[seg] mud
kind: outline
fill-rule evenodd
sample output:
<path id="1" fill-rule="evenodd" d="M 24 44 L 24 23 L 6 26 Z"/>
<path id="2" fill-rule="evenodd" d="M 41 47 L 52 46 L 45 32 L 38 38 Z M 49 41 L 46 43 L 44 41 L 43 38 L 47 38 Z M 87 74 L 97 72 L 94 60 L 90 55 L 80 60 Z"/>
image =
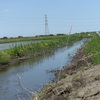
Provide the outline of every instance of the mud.
<path id="1" fill-rule="evenodd" d="M 38 94 L 39 100 L 100 100 L 100 65 L 92 65 L 91 61 L 91 57 L 89 56 L 90 57 L 85 57 L 83 52 L 84 48 L 85 47 L 82 47 L 73 59 L 71 64 L 67 66 L 66 66 L 61 70 L 56 73 L 56 75 L 57 79 L 58 79 L 56 83 L 53 83 L 49 84 Z M 34 98 L 30 100 L 35 100 Z M 61 76 L 64 74 L 64 77 Z"/>

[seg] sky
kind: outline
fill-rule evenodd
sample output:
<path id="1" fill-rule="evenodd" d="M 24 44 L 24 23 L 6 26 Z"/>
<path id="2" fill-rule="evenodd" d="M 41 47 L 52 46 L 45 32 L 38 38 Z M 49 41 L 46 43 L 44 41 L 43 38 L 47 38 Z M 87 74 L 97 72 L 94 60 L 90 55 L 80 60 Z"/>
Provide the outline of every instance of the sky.
<path id="1" fill-rule="evenodd" d="M 100 0 L 0 0 L 0 38 L 4 37 L 5 36 L 9 37 L 26 36 L 45 35 L 45 15 L 47 15 L 48 24 L 49 34 L 65 33 L 68 34 L 71 26 L 72 26 L 72 33 L 80 32 L 95 31 L 100 31 Z"/>

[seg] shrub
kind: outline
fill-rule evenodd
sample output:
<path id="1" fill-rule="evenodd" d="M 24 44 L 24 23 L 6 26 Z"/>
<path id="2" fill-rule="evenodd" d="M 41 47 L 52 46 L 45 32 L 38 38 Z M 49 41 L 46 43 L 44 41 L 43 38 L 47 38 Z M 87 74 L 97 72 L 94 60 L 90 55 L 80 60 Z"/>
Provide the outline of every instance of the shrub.
<path id="1" fill-rule="evenodd" d="M 6 52 L 0 51 L 0 64 L 5 64 L 9 63 L 10 59 L 11 59 L 10 54 L 9 56 Z"/>

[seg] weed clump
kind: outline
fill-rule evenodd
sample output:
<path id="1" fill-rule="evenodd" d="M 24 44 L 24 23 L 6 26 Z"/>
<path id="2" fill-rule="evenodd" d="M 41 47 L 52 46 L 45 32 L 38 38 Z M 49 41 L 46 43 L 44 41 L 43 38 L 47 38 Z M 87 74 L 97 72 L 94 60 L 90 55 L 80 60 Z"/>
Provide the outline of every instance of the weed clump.
<path id="1" fill-rule="evenodd" d="M 89 44 L 88 42 L 87 46 L 84 51 L 85 53 L 85 55 L 90 55 L 91 56 L 91 60 L 93 64 L 100 64 L 100 36 L 94 36 L 91 40 L 90 42 L 89 40 Z"/>
<path id="2" fill-rule="evenodd" d="M 1 51 L 0 52 L 0 64 L 5 64 L 9 63 L 10 59 L 11 59 L 10 55 L 5 52 Z"/>
<path id="3" fill-rule="evenodd" d="M 18 60 L 27 58 L 31 58 L 35 57 L 34 58 L 38 57 L 43 56 L 46 54 L 52 53 L 55 49 L 66 46 L 67 45 L 73 44 L 75 42 L 80 40 L 84 38 L 83 35 L 73 34 L 72 35 L 68 36 L 70 35 L 60 36 L 47 37 L 41 38 L 48 41 L 42 41 L 38 43 L 34 44 L 35 43 L 30 43 L 25 45 L 21 44 L 22 45 L 15 45 L 14 47 L 4 50 L 0 53 L 0 64 L 5 64 L 11 62 L 13 62 L 13 60 Z M 64 77 L 65 77 L 65 75 L 61 76 Z M 39 39 L 41 39 L 40 37 Z"/>

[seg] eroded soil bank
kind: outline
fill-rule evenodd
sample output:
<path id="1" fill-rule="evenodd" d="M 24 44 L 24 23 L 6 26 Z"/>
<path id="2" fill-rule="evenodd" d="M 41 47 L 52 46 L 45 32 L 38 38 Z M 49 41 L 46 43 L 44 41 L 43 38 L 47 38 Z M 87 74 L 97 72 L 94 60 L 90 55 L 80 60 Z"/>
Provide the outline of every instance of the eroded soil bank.
<path id="1" fill-rule="evenodd" d="M 34 94 L 31 98 L 31 100 L 36 100 L 37 97 L 40 100 L 100 100 L 100 65 L 93 65 L 91 64 L 91 60 L 90 56 L 86 57 L 83 55 L 83 51 L 84 47 L 80 49 L 78 53 L 73 59 L 72 63 L 69 66 L 65 67 L 57 73 L 57 77 L 58 79 L 57 83 L 53 83 L 49 84 L 40 92 L 38 96 L 34 96 Z"/>

